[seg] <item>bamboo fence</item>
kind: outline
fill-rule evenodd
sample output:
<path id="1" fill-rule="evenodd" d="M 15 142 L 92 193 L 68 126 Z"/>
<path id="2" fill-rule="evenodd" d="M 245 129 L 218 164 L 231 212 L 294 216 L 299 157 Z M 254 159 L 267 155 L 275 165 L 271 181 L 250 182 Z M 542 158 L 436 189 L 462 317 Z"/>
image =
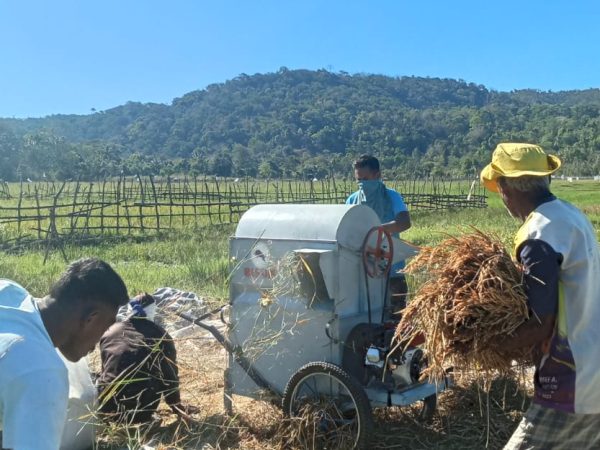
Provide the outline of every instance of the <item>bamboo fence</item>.
<path id="1" fill-rule="evenodd" d="M 0 248 L 11 249 L 42 243 L 48 246 L 66 241 L 97 239 L 102 236 L 151 235 L 183 228 L 213 226 L 236 223 L 244 212 L 255 205 L 267 203 L 322 204 L 341 204 L 356 188 L 356 182 L 349 180 L 324 179 L 319 181 L 275 180 L 260 181 L 251 179 L 233 180 L 191 177 L 142 177 L 138 176 L 96 181 L 0 183 Z M 461 208 L 486 208 L 486 195 L 478 183 L 463 180 L 415 179 L 411 180 L 392 180 L 385 183 L 401 193 L 410 210 Z"/>

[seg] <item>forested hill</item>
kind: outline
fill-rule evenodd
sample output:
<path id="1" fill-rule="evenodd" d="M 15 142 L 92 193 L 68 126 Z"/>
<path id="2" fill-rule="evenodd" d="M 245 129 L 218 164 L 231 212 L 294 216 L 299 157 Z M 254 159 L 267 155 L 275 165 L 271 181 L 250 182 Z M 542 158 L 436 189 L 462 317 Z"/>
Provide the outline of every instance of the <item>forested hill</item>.
<path id="1" fill-rule="evenodd" d="M 327 71 L 289 70 L 283 68 L 275 73 L 239 76 L 232 80 L 189 93 L 167 105 L 132 103 L 85 115 L 57 115 L 36 119 L 0 119 L 0 179 L 39 178 L 70 178 L 139 173 L 171 173 L 185 171 L 202 174 L 242 176 L 321 176 L 333 172 L 347 174 L 352 157 L 362 153 L 374 153 L 382 158 L 389 175 L 436 174 L 472 175 L 480 169 L 497 142 L 511 140 L 536 142 L 565 159 L 564 173 L 584 175 L 600 174 L 600 90 L 545 92 L 531 90 L 496 92 L 476 84 L 447 79 L 332 73 Z"/>

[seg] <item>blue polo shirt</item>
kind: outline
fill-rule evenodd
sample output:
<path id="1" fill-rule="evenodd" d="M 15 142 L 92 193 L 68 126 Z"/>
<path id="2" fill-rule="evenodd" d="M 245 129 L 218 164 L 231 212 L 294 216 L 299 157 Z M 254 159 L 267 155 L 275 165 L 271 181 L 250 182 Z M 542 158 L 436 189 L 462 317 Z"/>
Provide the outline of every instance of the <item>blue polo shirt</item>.
<path id="1" fill-rule="evenodd" d="M 393 214 L 388 217 L 379 217 L 381 223 L 387 223 L 393 221 L 399 213 L 408 211 L 408 209 L 400 193 L 399 193 L 393 189 L 386 187 L 386 192 L 391 201 Z M 393 265 L 389 276 L 393 276 L 405 267 L 405 261 L 399 261 Z M 353 205 L 358 204 L 358 197 L 360 191 L 356 191 L 348 197 L 345 203 L 348 205 Z M 399 238 L 399 233 L 396 233 L 392 236 Z"/>

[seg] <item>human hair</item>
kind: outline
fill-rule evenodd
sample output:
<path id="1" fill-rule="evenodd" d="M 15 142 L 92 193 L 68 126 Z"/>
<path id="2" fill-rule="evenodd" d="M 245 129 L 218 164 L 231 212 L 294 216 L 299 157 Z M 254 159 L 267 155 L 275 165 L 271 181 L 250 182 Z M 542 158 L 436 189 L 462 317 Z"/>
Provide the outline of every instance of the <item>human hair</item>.
<path id="1" fill-rule="evenodd" d="M 549 191 L 550 181 L 550 177 L 547 176 L 524 175 L 519 177 L 500 177 L 498 181 L 503 187 L 507 187 L 520 192 L 544 193 Z"/>
<path id="2" fill-rule="evenodd" d="M 121 278 L 108 263 L 96 258 L 86 258 L 72 262 L 62 274 L 59 279 L 52 287 L 49 294 L 57 303 L 66 306 L 73 306 L 79 302 L 98 302 L 113 306 L 117 308 L 127 304 L 129 299 L 125 284 Z"/>
<path id="3" fill-rule="evenodd" d="M 353 164 L 354 169 L 364 168 L 368 168 L 370 170 L 374 172 L 380 172 L 380 164 L 378 159 L 372 155 L 368 155 L 364 154 L 355 160 Z"/>

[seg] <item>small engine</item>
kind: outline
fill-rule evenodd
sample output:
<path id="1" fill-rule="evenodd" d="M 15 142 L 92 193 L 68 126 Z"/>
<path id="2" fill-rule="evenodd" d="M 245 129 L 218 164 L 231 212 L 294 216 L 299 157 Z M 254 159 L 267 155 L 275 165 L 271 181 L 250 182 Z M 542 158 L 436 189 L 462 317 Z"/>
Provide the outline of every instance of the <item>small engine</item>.
<path id="1" fill-rule="evenodd" d="M 357 378 L 366 387 L 385 387 L 389 391 L 400 390 L 408 386 L 419 382 L 420 375 L 425 364 L 422 350 L 417 347 L 411 347 L 404 349 L 392 342 L 395 330 L 394 326 L 359 324 L 353 328 L 346 340 L 343 361 L 344 368 Z"/>

